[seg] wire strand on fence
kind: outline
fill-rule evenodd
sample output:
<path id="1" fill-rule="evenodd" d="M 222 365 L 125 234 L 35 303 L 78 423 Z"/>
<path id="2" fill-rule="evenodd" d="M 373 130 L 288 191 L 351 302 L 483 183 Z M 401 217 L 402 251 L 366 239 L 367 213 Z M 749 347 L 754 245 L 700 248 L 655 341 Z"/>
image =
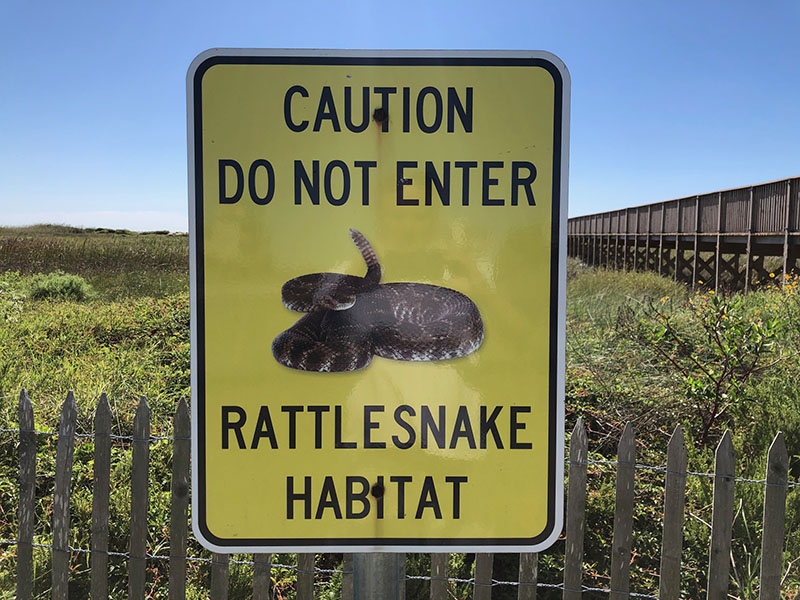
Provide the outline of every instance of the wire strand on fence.
<path id="1" fill-rule="evenodd" d="M 68 438 L 86 438 L 107 437 L 113 440 L 134 442 L 143 441 L 147 441 L 151 442 L 160 441 L 190 440 L 192 438 L 186 437 L 162 436 L 151 435 L 146 440 L 137 438 L 133 436 L 129 436 L 113 434 L 105 435 L 97 435 L 93 433 L 76 433 L 71 436 L 64 436 Z M 21 429 L 16 429 L 0 428 L 0 433 L 14 433 L 18 434 L 25 433 L 33 433 L 37 435 L 55 437 L 60 437 L 57 431 L 48 431 Z"/>
<path id="2" fill-rule="evenodd" d="M 687 475 L 710 478 L 720 478 L 734 481 L 734 482 L 759 484 L 764 486 L 793 488 L 800 487 L 800 482 L 788 481 L 785 486 L 776 484 L 768 483 L 766 479 L 753 479 L 741 477 L 733 477 L 726 475 L 720 475 L 713 473 L 708 473 L 692 471 L 676 471 L 668 470 L 666 467 L 647 465 L 639 463 L 635 463 L 634 468 L 641 470 L 647 470 L 657 472 L 664 474 Z M 566 461 L 569 465 L 584 466 L 596 464 L 603 465 L 616 466 L 620 464 L 619 461 L 612 460 L 590 459 L 585 462 Z"/>
<path id="3" fill-rule="evenodd" d="M 326 569 L 316 568 L 312 571 L 301 569 L 295 565 L 287 565 L 279 563 L 269 563 L 272 568 L 284 569 L 307 574 L 352 574 L 353 570 Z M 225 564 L 210 558 L 187 556 L 179 556 L 159 555 L 147 553 L 144 558 L 147 560 L 166 560 L 175 559 L 208 564 Z M 127 559 L 131 558 L 130 552 L 120 552 L 104 550 L 96 550 L 80 548 L 68 546 L 68 551 L 83 554 L 99 554 Z M 251 560 L 230 559 L 229 564 L 252 566 L 256 564 Z M 21 544 L 18 540 L 8 540 L 0 539 L 0 546 L 4 546 L 8 547 Z M 36 548 L 41 548 L 53 550 L 52 544 L 34 543 L 30 545 Z M 64 550 L 54 549 L 58 551 Z"/>
<path id="4" fill-rule="evenodd" d="M 406 580 L 422 580 L 426 581 L 441 580 L 450 582 L 489 587 L 508 586 L 533 586 L 551 589 L 565 590 L 563 583 L 553 584 L 538 582 L 536 584 L 524 582 L 495 580 L 494 578 L 490 584 L 486 584 L 476 583 L 474 578 L 465 579 L 461 578 L 450 578 L 407 575 Z M 581 592 L 596 592 L 610 594 L 613 590 L 606 588 L 602 588 L 584 586 L 579 590 L 570 590 Z M 628 596 L 632 597 L 658 600 L 658 596 L 656 595 L 631 592 L 625 592 Z"/>
<path id="5" fill-rule="evenodd" d="M 433 581 L 433 580 L 487 587 L 512 586 L 533 586 L 533 583 L 497 580 L 493 579 L 490 584 L 477 583 L 474 578 L 439 577 L 406 575 L 407 580 Z M 270 563 L 271 568 L 283 569 L 305 574 L 339 574 L 348 575 L 353 574 L 353 570 L 325 569 L 315 567 L 313 571 L 302 569 L 295 565 L 289 565 L 278 563 Z M 195 557 L 191 556 L 173 557 L 166 555 L 157 555 L 146 553 L 145 560 L 166 560 L 175 559 L 207 564 L 225 564 L 211 558 Z M 126 559 L 130 559 L 130 553 L 124 552 L 85 549 L 69 546 L 68 551 L 83 554 L 99 554 Z M 580 592 L 594 592 L 610 594 L 612 589 L 582 586 Z M 534 585 L 538 587 L 553 589 L 565 589 L 563 583 L 553 584 L 539 582 Z M 256 561 L 249 560 L 231 559 L 228 564 L 254 566 Z M 630 597 L 658 600 L 657 595 L 629 592 Z M 18 545 L 19 541 L 0 539 L 0 546 L 9 546 Z M 52 544 L 32 543 L 33 547 L 53 550 Z"/>
<path id="6" fill-rule="evenodd" d="M 711 473 L 691 471 L 682 472 L 670 471 L 665 467 L 635 463 L 634 468 L 641 470 L 647 470 L 664 474 L 673 474 L 712 478 L 720 477 L 726 479 L 730 479 L 738 483 L 751 483 L 766 486 L 784 487 L 776 484 L 769 483 L 764 479 L 753 479 L 741 477 L 733 477 Z M 32 433 L 37 435 L 59 437 L 58 432 L 48 431 L 0 428 L 0 433 L 9 433 L 13 434 Z M 618 466 L 619 462 L 615 460 L 590 459 L 585 462 L 573 462 L 566 460 L 567 464 L 574 464 L 578 466 L 599 465 Z M 146 439 L 151 443 L 161 441 L 190 440 L 190 437 L 152 436 Z M 107 437 L 113 440 L 132 442 L 145 441 L 129 436 L 111 434 Z M 93 438 L 98 437 L 93 433 L 75 433 L 74 438 Z M 788 481 L 785 488 L 792 489 L 800 486 L 800 482 Z"/>

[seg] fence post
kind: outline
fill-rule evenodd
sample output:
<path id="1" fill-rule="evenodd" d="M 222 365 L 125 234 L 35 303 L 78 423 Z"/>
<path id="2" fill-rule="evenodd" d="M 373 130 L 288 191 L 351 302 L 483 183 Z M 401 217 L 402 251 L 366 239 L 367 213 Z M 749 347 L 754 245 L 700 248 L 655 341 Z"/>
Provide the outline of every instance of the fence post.
<path id="1" fill-rule="evenodd" d="M 149 477 L 150 411 L 146 398 L 142 397 L 137 407 L 134 420 L 132 450 L 130 539 L 129 546 L 129 600 L 145 599 L 146 569 L 147 513 Z"/>
<path id="2" fill-rule="evenodd" d="M 688 459 L 687 450 L 681 426 L 677 425 L 668 444 L 665 482 L 664 515 L 659 581 L 659 600 L 678 600 L 680 596 L 680 582 L 681 560 L 685 503 L 686 474 Z"/>
<path id="3" fill-rule="evenodd" d="M 518 596 L 517 600 L 535 600 L 538 580 L 538 553 L 520 553 L 519 578 L 518 576 L 519 583 Z"/>
<path id="4" fill-rule="evenodd" d="M 430 595 L 430 600 L 447 600 L 447 588 L 448 566 L 449 554 L 445 553 L 435 553 L 431 555 L 431 572 Z"/>
<path id="5" fill-rule="evenodd" d="M 731 439 L 730 432 L 726 430 L 716 449 L 715 456 L 715 472 L 713 496 L 712 528 L 709 555 L 709 562 L 707 596 L 707 600 L 726 600 L 730 577 L 730 562 L 731 542 L 734 502 L 734 451 Z"/>
<path id="6" fill-rule="evenodd" d="M 253 555 L 254 563 L 253 590 L 253 600 L 270 600 L 271 565 L 271 554 L 267 553 L 261 553 Z"/>
<path id="7" fill-rule="evenodd" d="M 634 433 L 631 424 L 627 423 L 621 436 L 618 446 L 618 453 L 616 481 L 616 495 L 610 578 L 610 600 L 626 600 L 629 596 L 629 576 L 632 546 L 632 522 L 634 503 L 635 457 L 636 451 Z"/>
<path id="8" fill-rule="evenodd" d="M 780 590 L 785 527 L 786 502 L 788 471 L 788 455 L 783 435 L 780 431 L 775 437 L 768 452 L 766 472 L 766 487 L 763 511 L 762 551 L 759 600 L 779 600 Z"/>
<path id="9" fill-rule="evenodd" d="M 342 571 L 343 569 L 342 578 L 342 594 L 341 596 L 342 600 L 354 600 L 353 573 L 353 553 L 345 553 L 343 556 Z"/>
<path id="10" fill-rule="evenodd" d="M 211 600 L 227 600 L 228 596 L 229 572 L 229 567 L 230 555 L 221 553 L 212 553 L 211 582 L 210 596 Z"/>
<path id="11" fill-rule="evenodd" d="M 104 600 L 108 598 L 108 558 L 110 473 L 111 437 L 111 414 L 107 396 L 102 394 L 97 405 L 94 421 L 94 446 L 93 489 L 91 559 L 91 600 Z"/>
<path id="12" fill-rule="evenodd" d="M 56 464 L 53 501 L 53 537 L 52 560 L 52 600 L 67 600 L 68 596 L 69 561 L 70 557 L 69 540 L 69 523 L 70 493 L 77 411 L 73 392 L 69 391 L 62 408 L 58 435 Z"/>
<path id="13" fill-rule="evenodd" d="M 581 600 L 582 592 L 582 567 L 584 543 L 585 513 L 587 472 L 588 444 L 586 430 L 582 417 L 579 417 L 570 438 L 569 453 L 569 471 L 566 518 L 566 535 L 563 600 Z"/>
<path id="14" fill-rule="evenodd" d="M 168 590 L 169 600 L 184 600 L 186 584 L 188 511 L 189 491 L 189 474 L 191 434 L 190 416 L 185 398 L 182 398 L 178 404 L 173 421 L 173 455 L 171 491 L 169 574 Z"/>
<path id="15" fill-rule="evenodd" d="M 297 577 L 296 592 L 298 600 L 313 600 L 313 587 L 315 571 L 315 553 L 302 553 L 297 555 Z"/>
<path id="16" fill-rule="evenodd" d="M 493 565 L 494 553 L 478 553 L 475 555 L 473 600 L 491 600 Z"/>
<path id="17" fill-rule="evenodd" d="M 25 388 L 20 393 L 18 408 L 18 418 L 20 430 L 19 457 L 19 495 L 18 518 L 17 575 L 17 584 L 16 591 L 18 600 L 31 600 L 33 593 L 33 548 L 35 493 L 36 451 L 36 438 L 33 409 Z"/>

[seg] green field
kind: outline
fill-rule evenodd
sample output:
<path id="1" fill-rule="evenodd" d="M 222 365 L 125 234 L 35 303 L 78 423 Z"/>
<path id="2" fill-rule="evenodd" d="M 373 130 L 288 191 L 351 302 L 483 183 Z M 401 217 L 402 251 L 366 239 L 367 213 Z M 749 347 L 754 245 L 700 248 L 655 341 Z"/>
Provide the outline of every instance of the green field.
<path id="1" fill-rule="evenodd" d="M 615 459 L 617 439 L 627 421 L 637 429 L 637 462 L 662 467 L 668 438 L 677 423 L 685 427 L 692 471 L 711 473 L 714 447 L 725 429 L 731 429 L 738 459 L 737 476 L 763 480 L 766 451 L 776 431 L 784 432 L 791 462 L 790 480 L 800 480 L 800 391 L 795 380 L 800 368 L 800 297 L 796 283 L 772 280 L 747 297 L 687 288 L 652 274 L 592 270 L 570 260 L 568 277 L 566 429 L 569 433 L 580 415 L 588 425 L 591 459 Z M 16 429 L 17 396 L 22 388 L 28 389 L 40 431 L 55 431 L 63 397 L 73 389 L 79 406 L 78 432 L 91 433 L 94 406 L 101 392 L 107 392 L 115 419 L 113 433 L 130 436 L 135 405 L 142 394 L 149 399 L 154 435 L 169 435 L 176 401 L 189 395 L 188 241 L 186 236 L 46 226 L 0 229 L 0 428 Z M 632 585 L 640 594 L 657 591 L 663 474 L 638 469 Z M 593 464 L 590 468 L 584 584 L 607 588 L 614 495 L 613 465 Z M 732 598 L 757 598 L 763 484 L 741 484 L 737 485 Z M 703 597 L 711 510 L 711 479 L 689 477 L 683 587 L 686 598 Z M 154 554 L 168 554 L 171 446 L 160 441 L 152 445 L 148 551 Z M 92 441 L 83 438 L 75 450 L 71 544 L 82 549 L 90 547 L 91 475 Z M 16 433 L 0 433 L 0 540 L 16 539 L 17 473 Z M 53 437 L 39 436 L 36 542 L 49 544 L 55 445 Z M 788 599 L 800 595 L 800 487 L 789 492 L 783 590 Z M 125 552 L 127 545 L 130 492 L 122 485 L 112 487 L 111 549 Z M 15 582 L 15 545 L 0 546 L 0 598 L 13 598 Z M 539 580 L 550 584 L 562 581 L 563 541 L 540 557 Z M 74 556 L 71 596 L 88 597 L 88 555 Z M 210 572 L 206 563 L 190 564 L 189 597 L 206 598 Z M 166 596 L 167 564 L 154 561 L 147 566 L 151 597 Z M 50 588 L 49 553 L 43 550 L 35 552 L 38 597 L 47 597 Z M 126 482 L 130 471 L 130 448 L 116 445 L 112 458 L 112 480 Z M 247 598 L 251 572 L 246 565 L 231 568 L 231 598 Z M 111 559 L 111 596 L 125 596 L 127 587 L 125 562 Z M 515 580 L 516 555 L 497 555 L 494 579 Z M 469 578 L 473 558 L 469 555 L 453 555 L 451 576 Z M 291 572 L 278 571 L 273 575 L 282 598 L 293 598 Z M 415 554 L 409 563 L 409 574 L 426 574 L 428 557 Z M 410 581 L 408 598 L 426 597 L 427 584 Z M 339 580 L 319 580 L 319 590 L 335 598 Z M 499 586 L 492 598 L 516 598 L 516 589 Z M 452 585 L 453 598 L 469 598 L 469 585 Z M 328 555 L 322 566 L 335 568 L 342 555 Z M 209 557 L 197 544 L 190 544 L 190 556 Z M 283 554 L 274 560 L 290 564 L 294 557 Z M 561 598 L 554 590 L 543 598 Z"/>

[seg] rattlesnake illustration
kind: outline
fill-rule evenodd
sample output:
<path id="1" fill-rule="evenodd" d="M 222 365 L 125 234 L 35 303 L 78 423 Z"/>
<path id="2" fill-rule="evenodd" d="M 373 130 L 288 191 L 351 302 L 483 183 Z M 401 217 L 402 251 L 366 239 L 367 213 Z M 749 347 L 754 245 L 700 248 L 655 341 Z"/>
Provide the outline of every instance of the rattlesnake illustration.
<path id="1" fill-rule="evenodd" d="M 364 277 L 333 273 L 316 273 L 304 275 L 287 281 L 281 291 L 283 304 L 291 310 L 308 313 L 274 339 L 272 346 L 273 355 L 280 364 L 295 369 L 322 372 L 353 371 L 367 366 L 375 355 L 385 358 L 407 361 L 433 361 L 461 357 L 474 351 L 481 345 L 484 335 L 484 326 L 478 309 L 468 297 L 458 291 L 429 284 L 402 282 L 381 284 L 381 266 L 371 245 L 360 232 L 351 229 L 350 234 L 366 263 L 367 271 Z"/>

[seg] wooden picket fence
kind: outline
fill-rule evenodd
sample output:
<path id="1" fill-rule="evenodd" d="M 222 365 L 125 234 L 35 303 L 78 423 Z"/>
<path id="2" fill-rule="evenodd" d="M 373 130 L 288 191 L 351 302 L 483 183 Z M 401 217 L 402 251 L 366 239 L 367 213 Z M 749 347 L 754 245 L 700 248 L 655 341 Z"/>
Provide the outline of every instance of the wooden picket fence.
<path id="1" fill-rule="evenodd" d="M 190 419 L 186 401 L 179 402 L 174 418 L 174 434 L 170 438 L 151 437 L 149 404 L 142 398 L 135 413 L 133 435 L 129 437 L 111 435 L 112 416 L 106 396 L 101 397 L 95 413 L 93 434 L 76 434 L 77 407 L 71 391 L 63 404 L 58 432 L 52 523 L 52 599 L 67 600 L 70 559 L 77 552 L 90 552 L 92 600 L 108 599 L 109 556 L 120 555 L 127 559 L 129 599 L 145 599 L 147 560 L 169 561 L 169 599 L 185 598 L 187 563 L 194 558 L 187 557 L 189 491 Z M 666 468 L 652 468 L 665 472 L 663 526 L 658 595 L 631 592 L 629 582 L 632 556 L 635 471 L 637 467 L 634 431 L 628 424 L 619 439 L 616 467 L 616 493 L 609 589 L 590 588 L 583 584 L 583 559 L 588 456 L 588 438 L 581 418 L 572 432 L 569 448 L 569 470 L 565 525 L 565 554 L 562 583 L 537 582 L 537 554 L 521 554 L 518 581 L 501 583 L 492 579 L 492 553 L 477 554 L 472 583 L 474 600 L 491 600 L 493 587 L 516 584 L 519 600 L 534 600 L 538 589 L 562 589 L 562 600 L 580 600 L 584 593 L 609 595 L 611 600 L 638 597 L 672 600 L 680 598 L 680 577 L 687 473 L 713 477 L 713 513 L 710 536 L 707 593 L 708 600 L 726 600 L 730 581 L 732 527 L 734 516 L 735 457 L 730 434 L 726 432 L 717 446 L 713 475 L 688 472 L 687 452 L 681 427 L 677 426 L 669 442 Z M 759 599 L 780 599 L 787 490 L 800 484 L 788 481 L 788 456 L 782 434 L 778 432 L 769 448 L 765 480 L 753 482 L 765 485 L 762 552 Z M 23 389 L 19 401 L 19 528 L 17 540 L 0 542 L 17 546 L 17 599 L 26 600 L 33 598 L 33 549 L 42 544 L 34 544 L 34 519 L 37 434 L 31 402 Z M 149 556 L 147 549 L 148 472 L 150 443 L 167 438 L 173 442 L 169 557 Z M 94 483 L 90 550 L 69 547 L 70 516 L 70 491 L 75 437 L 91 437 L 94 442 Z M 109 552 L 109 503 L 111 446 L 115 439 L 124 439 L 132 446 L 130 535 L 128 553 Z M 432 554 L 430 576 L 411 578 L 430 580 L 431 600 L 448 599 L 448 554 Z M 229 555 L 212 554 L 209 598 L 222 600 L 228 598 Z M 316 555 L 298 554 L 296 596 L 298 600 L 312 600 Z M 271 555 L 253 555 L 253 599 L 269 599 Z M 353 555 L 345 555 L 342 573 L 342 598 L 353 598 Z"/>

